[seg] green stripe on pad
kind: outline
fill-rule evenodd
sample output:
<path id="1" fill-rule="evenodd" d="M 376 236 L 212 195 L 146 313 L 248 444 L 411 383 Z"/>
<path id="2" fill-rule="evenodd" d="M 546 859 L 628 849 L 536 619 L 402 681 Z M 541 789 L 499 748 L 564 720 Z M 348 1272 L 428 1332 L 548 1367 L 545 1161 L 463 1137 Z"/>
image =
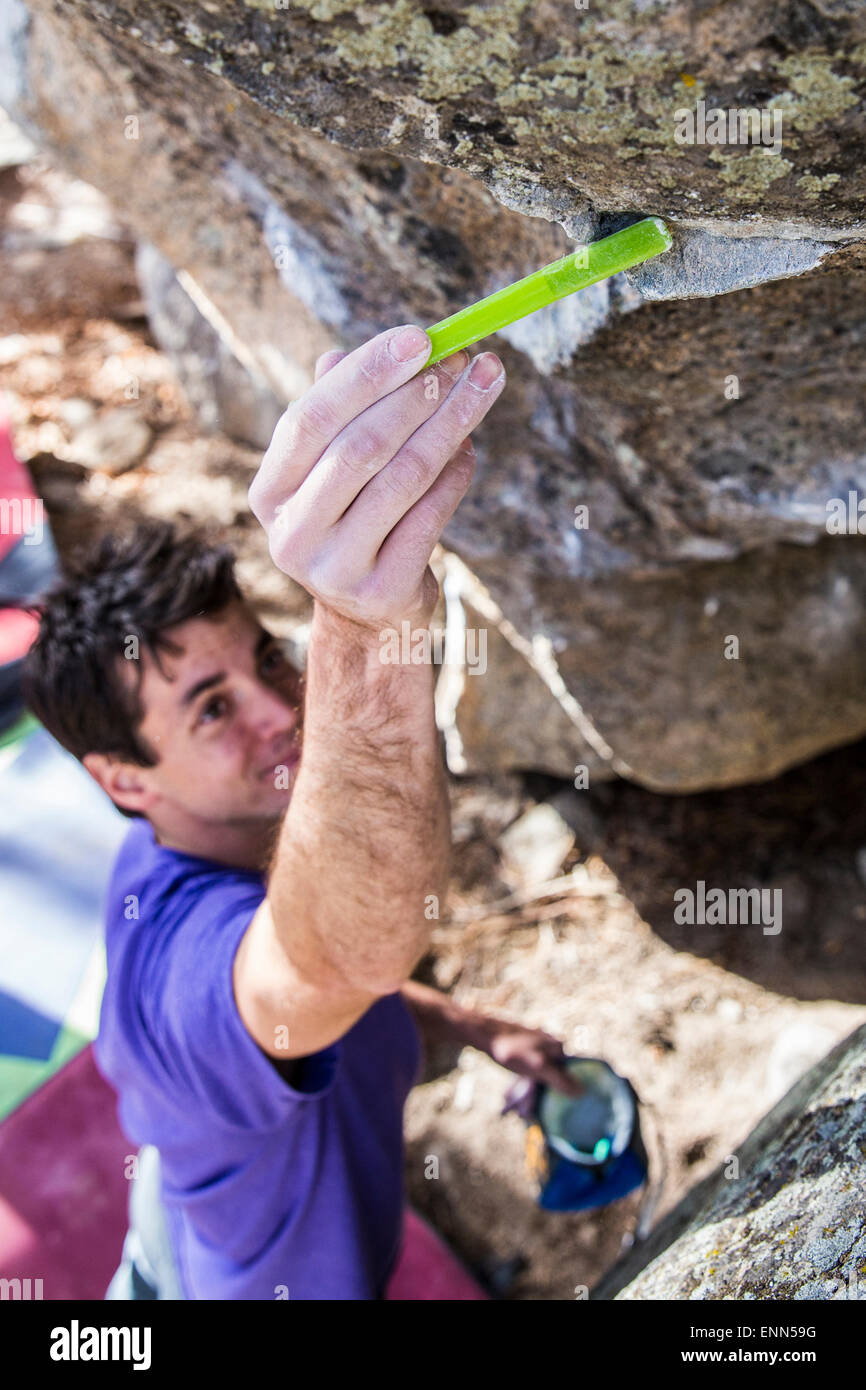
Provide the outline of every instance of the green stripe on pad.
<path id="1" fill-rule="evenodd" d="M 0 1122 L 5 1119 L 29 1097 L 92 1041 L 74 1028 L 62 1025 L 51 1054 L 47 1062 L 0 1053 Z"/>

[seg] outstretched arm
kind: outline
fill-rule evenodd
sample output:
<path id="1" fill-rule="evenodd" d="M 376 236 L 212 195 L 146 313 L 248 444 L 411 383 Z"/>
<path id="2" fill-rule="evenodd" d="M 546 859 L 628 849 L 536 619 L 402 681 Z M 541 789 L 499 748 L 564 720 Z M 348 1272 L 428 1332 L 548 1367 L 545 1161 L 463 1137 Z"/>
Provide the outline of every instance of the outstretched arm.
<path id="1" fill-rule="evenodd" d="M 320 360 L 316 384 L 283 416 L 250 491 L 251 506 L 268 533 L 271 555 L 278 567 L 305 586 L 315 599 L 308 658 L 302 758 L 271 871 L 267 896 L 244 938 L 235 961 L 235 992 L 244 1022 L 265 1052 L 283 1058 L 307 1055 L 341 1036 L 376 999 L 399 989 L 427 948 L 431 923 L 424 901 L 445 891 L 450 835 L 444 772 L 433 714 L 432 665 L 384 664 L 381 635 L 408 625 L 413 633 L 428 626 L 439 590 L 428 562 L 438 538 L 468 487 L 475 457 L 468 434 L 480 423 L 505 383 L 497 357 L 484 352 L 469 366 L 463 353 L 418 376 L 431 347 L 423 330 L 403 328 L 380 335 L 350 355 Z M 395 340 L 414 336 L 421 353 L 402 358 L 392 351 Z"/>
<path id="2" fill-rule="evenodd" d="M 561 1041 L 542 1029 L 529 1027 L 458 1005 L 448 994 L 410 979 L 401 987 L 401 993 L 412 1011 L 426 1043 L 450 1042 L 479 1049 L 508 1070 L 551 1086 L 571 1096 L 581 1095 L 584 1089 L 560 1068 L 566 1054 Z"/>

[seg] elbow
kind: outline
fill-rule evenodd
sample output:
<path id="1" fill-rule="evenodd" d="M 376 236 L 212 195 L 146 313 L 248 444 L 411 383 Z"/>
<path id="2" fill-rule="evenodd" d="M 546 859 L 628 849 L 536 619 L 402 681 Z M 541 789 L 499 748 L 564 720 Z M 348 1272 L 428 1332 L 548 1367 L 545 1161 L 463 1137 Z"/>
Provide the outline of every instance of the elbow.
<path id="1" fill-rule="evenodd" d="M 350 987 L 363 990 L 378 997 L 386 997 L 399 991 L 411 978 L 416 968 L 429 949 L 429 942 L 432 920 L 425 920 L 411 943 L 386 957 L 379 955 L 375 958 L 343 965 L 343 975 Z"/>
<path id="2" fill-rule="evenodd" d="M 411 978 L 416 962 L 410 968 L 400 967 L 385 969 L 378 966 L 366 970 L 358 968 L 343 972 L 344 984 L 348 990 L 364 992 L 374 999 L 384 998 L 400 991 L 405 983 Z"/>

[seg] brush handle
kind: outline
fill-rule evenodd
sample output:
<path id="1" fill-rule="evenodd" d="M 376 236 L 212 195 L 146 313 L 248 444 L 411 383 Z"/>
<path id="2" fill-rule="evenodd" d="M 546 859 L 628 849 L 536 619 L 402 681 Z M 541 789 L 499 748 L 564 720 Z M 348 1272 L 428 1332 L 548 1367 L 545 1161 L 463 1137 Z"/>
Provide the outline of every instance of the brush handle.
<path id="1" fill-rule="evenodd" d="M 654 257 L 667 250 L 672 244 L 671 236 L 662 219 L 653 216 L 575 251 L 439 322 L 426 330 L 433 344 L 432 354 L 424 365 L 424 370 L 454 353 L 555 301 Z"/>

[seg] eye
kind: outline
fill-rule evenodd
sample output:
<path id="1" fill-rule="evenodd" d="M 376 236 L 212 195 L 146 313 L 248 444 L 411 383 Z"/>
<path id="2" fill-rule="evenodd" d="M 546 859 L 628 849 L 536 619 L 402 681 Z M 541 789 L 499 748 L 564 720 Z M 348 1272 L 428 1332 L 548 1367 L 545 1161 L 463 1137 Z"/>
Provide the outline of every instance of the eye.
<path id="1" fill-rule="evenodd" d="M 288 663 L 284 652 L 281 647 L 275 645 L 268 649 L 262 658 L 261 663 L 261 668 L 264 674 L 270 675 L 280 673 L 284 668 L 288 669 Z"/>
<path id="2" fill-rule="evenodd" d="M 227 709 L 227 702 L 224 696 L 218 695 L 211 697 L 205 704 L 200 713 L 198 723 L 210 723 L 222 717 L 225 713 Z"/>

